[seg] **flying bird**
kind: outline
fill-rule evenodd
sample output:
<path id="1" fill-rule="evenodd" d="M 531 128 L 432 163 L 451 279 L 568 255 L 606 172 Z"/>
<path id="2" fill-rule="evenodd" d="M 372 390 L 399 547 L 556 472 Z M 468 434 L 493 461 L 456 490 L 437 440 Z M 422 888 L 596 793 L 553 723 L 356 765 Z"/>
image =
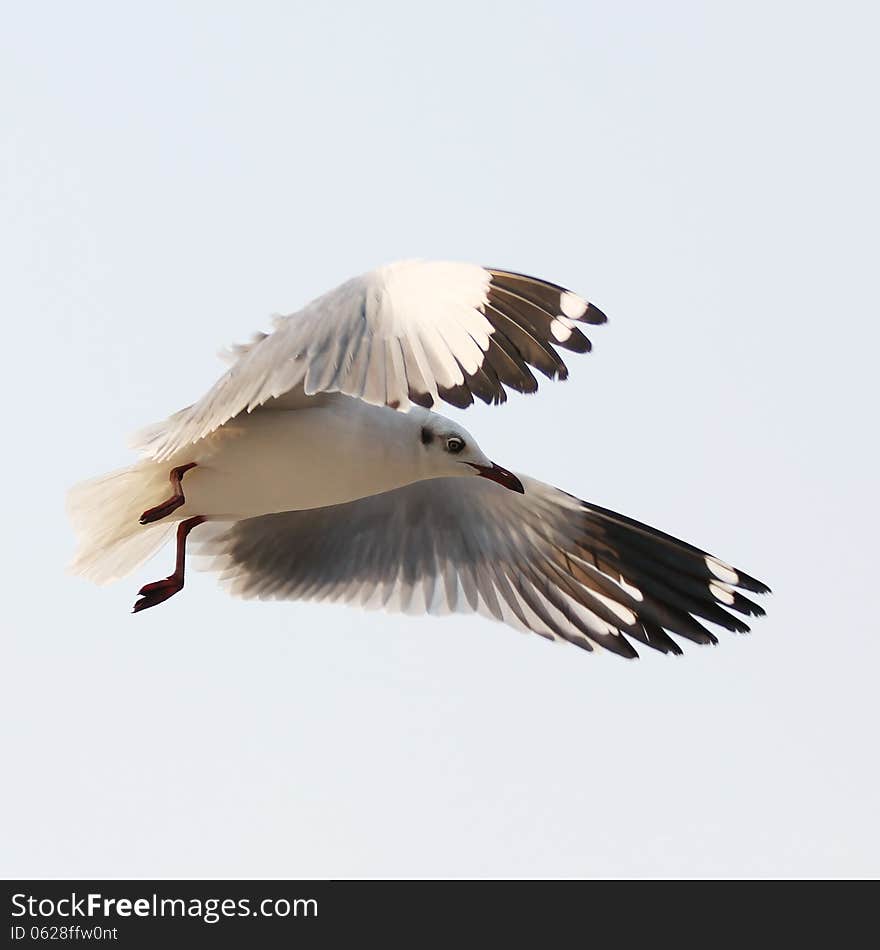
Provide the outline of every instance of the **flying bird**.
<path id="1" fill-rule="evenodd" d="M 742 592 L 767 593 L 768 586 L 699 548 L 492 462 L 465 428 L 434 411 L 442 401 L 463 409 L 478 399 L 490 404 L 505 403 L 508 390 L 531 394 L 538 386 L 533 369 L 553 380 L 569 375 L 558 350 L 585 353 L 592 347 L 582 327 L 607 322 L 604 314 L 585 298 L 554 284 L 522 274 L 461 263 L 403 261 L 355 277 L 291 315 L 275 318 L 273 330 L 227 352 L 231 367 L 199 401 L 134 437 L 140 460 L 130 467 L 74 487 L 67 508 L 80 542 L 71 570 L 100 584 L 125 577 L 174 536 L 177 562 L 171 575 L 141 588 L 133 612 L 155 607 L 183 589 L 188 537 L 234 595 L 251 598 L 338 601 L 416 613 L 476 612 L 544 637 L 635 658 L 635 641 L 665 653 L 681 653 L 677 637 L 703 644 L 718 642 L 706 622 L 740 633 L 750 629 L 739 615 L 762 615 L 765 611 Z"/>

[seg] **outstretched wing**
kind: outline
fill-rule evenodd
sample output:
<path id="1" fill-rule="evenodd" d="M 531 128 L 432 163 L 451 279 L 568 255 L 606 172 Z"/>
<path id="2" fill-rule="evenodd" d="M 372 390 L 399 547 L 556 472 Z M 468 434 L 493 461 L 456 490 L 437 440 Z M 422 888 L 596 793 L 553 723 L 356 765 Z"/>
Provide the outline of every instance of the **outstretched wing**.
<path id="1" fill-rule="evenodd" d="M 341 392 L 372 403 L 406 411 L 412 402 L 430 408 L 438 399 L 463 408 L 478 398 L 488 403 L 504 402 L 507 388 L 526 393 L 538 388 L 531 367 L 551 378 L 565 378 L 568 371 L 556 348 L 586 353 L 591 345 L 576 323 L 605 323 L 606 316 L 584 299 L 556 285 L 519 274 L 458 263 L 411 261 L 392 264 L 351 280 L 289 316 L 277 318 L 273 332 L 231 352 L 236 361 L 201 400 L 141 436 L 137 447 L 151 458 L 164 459 L 206 435 L 241 412 L 300 388 L 306 396 L 323 392 Z"/>
<path id="2" fill-rule="evenodd" d="M 764 611 L 740 591 L 768 592 L 767 586 L 694 547 L 630 519 L 586 503 L 538 481 L 520 476 L 526 490 L 524 496 L 478 478 L 434 479 L 334 507 L 268 515 L 214 528 L 200 546 L 233 594 L 245 597 L 338 601 L 410 612 L 473 611 L 552 639 L 563 639 L 588 650 L 600 646 L 627 657 L 638 656 L 630 638 L 663 652 L 682 652 L 669 633 L 703 644 L 717 641 L 700 619 L 740 633 L 750 629 L 736 614 L 763 615 Z"/>

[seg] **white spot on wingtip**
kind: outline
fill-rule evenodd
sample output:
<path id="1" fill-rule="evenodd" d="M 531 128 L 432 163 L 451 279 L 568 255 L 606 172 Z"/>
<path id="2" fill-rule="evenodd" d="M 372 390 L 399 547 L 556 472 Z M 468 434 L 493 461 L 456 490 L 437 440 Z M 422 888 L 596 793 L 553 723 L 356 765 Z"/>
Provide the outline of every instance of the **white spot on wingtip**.
<path id="1" fill-rule="evenodd" d="M 602 603 L 619 619 L 627 626 L 631 626 L 636 623 L 637 618 L 634 612 L 628 608 L 616 602 L 610 598 L 596 591 L 591 591 L 592 596 Z M 618 634 L 619 630 L 613 629 L 611 633 Z"/>
<path id="2" fill-rule="evenodd" d="M 641 602 L 644 599 L 641 590 L 629 583 L 621 576 L 618 582 L 621 588 L 634 599 Z"/>
<path id="3" fill-rule="evenodd" d="M 705 561 L 708 569 L 715 577 L 724 582 L 730 584 L 736 584 L 740 581 L 738 575 L 733 568 L 716 558 L 710 555 L 705 555 Z"/>
<path id="4" fill-rule="evenodd" d="M 574 319 L 580 319 L 585 313 L 588 306 L 588 302 L 579 296 L 571 292 L 567 291 L 560 295 L 560 309 L 565 316 Z"/>
<path id="5" fill-rule="evenodd" d="M 718 600 L 727 605 L 732 605 L 735 599 L 733 593 L 720 585 L 709 583 L 709 592 Z"/>
<path id="6" fill-rule="evenodd" d="M 571 328 L 564 323 L 559 319 L 554 319 L 551 323 L 551 332 L 554 338 L 560 342 L 564 342 L 570 338 L 572 332 Z"/>

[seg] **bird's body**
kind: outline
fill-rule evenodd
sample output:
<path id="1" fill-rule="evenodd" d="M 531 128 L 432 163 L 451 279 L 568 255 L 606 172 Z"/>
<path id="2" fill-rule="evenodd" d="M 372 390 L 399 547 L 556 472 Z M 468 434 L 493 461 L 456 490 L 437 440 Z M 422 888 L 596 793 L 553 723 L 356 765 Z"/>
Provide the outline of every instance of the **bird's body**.
<path id="1" fill-rule="evenodd" d="M 169 466 L 194 461 L 198 466 L 186 476 L 186 503 L 175 513 L 178 518 L 202 515 L 208 520 L 237 520 L 284 511 L 325 507 L 392 490 L 425 477 L 434 477 L 424 463 L 417 431 L 422 418 L 439 415 L 417 408 L 407 415 L 337 394 L 306 400 L 300 408 L 262 407 L 235 417 L 188 449 L 180 450 L 167 461 Z"/>
<path id="2" fill-rule="evenodd" d="M 391 265 L 347 282 L 232 352 L 233 366 L 200 401 L 136 437 L 142 459 L 128 469 L 76 486 L 68 507 L 81 541 L 73 570 L 100 583 L 125 576 L 177 532 L 177 563 L 172 576 L 142 588 L 135 612 L 159 604 L 183 588 L 186 541 L 191 531 L 231 590 L 239 595 L 291 599 L 322 598 L 420 611 L 472 610 L 554 639 L 635 657 L 630 638 L 665 652 L 681 652 L 669 632 L 702 643 L 716 641 L 697 617 L 738 632 L 749 628 L 735 614 L 764 613 L 740 591 L 765 592 L 767 586 L 696 547 L 492 463 L 465 429 L 431 409 L 440 399 L 463 408 L 478 398 L 489 403 L 505 402 L 507 388 L 531 393 L 537 386 L 531 367 L 554 379 L 568 376 L 557 347 L 583 353 L 591 347 L 578 325 L 604 323 L 604 314 L 576 294 L 536 278 L 469 265 L 413 261 Z"/>

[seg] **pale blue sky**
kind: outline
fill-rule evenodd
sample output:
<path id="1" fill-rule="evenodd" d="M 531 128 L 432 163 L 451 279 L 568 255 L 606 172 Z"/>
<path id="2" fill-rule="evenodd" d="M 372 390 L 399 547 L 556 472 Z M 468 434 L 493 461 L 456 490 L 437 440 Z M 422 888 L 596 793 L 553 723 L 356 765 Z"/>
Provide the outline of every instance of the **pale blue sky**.
<path id="1" fill-rule="evenodd" d="M 4 551 L 2 873 L 8 876 L 176 877 L 878 875 L 877 437 L 878 255 L 877 17 L 872 3 L 367 3 L 36 3 L 6 3 L 0 47 L 0 254 L 3 264 L 6 543 Z M 587 294 L 610 315 L 589 357 L 570 359 L 571 380 L 464 419 L 494 459 L 700 544 L 768 582 L 775 592 L 753 634 L 675 658 L 590 656 L 471 617 L 420 620 L 310 604 L 256 604 L 230 600 L 208 575 L 194 575 L 181 597 L 135 618 L 128 614 L 139 584 L 168 572 L 169 550 L 129 580 L 101 590 L 62 573 L 74 545 L 62 504 L 72 482 L 127 463 L 126 435 L 194 400 L 222 369 L 213 353 L 353 274 L 392 259 L 416 256 L 471 260 L 538 274 Z"/>

